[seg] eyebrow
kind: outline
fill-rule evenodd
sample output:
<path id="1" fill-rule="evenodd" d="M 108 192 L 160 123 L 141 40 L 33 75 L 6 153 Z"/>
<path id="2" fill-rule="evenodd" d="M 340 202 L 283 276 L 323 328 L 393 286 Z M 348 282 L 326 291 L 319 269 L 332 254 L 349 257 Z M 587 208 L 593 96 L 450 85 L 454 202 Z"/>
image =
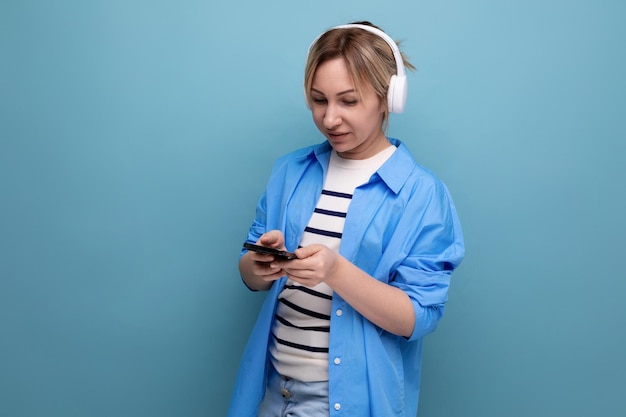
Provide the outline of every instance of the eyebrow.
<path id="1" fill-rule="evenodd" d="M 354 93 L 357 91 L 354 89 L 350 89 L 338 93 L 337 96 L 345 95 L 346 94 Z M 315 92 L 321 94 L 321 95 L 325 95 L 323 92 L 314 88 L 311 88 L 311 92 Z"/>

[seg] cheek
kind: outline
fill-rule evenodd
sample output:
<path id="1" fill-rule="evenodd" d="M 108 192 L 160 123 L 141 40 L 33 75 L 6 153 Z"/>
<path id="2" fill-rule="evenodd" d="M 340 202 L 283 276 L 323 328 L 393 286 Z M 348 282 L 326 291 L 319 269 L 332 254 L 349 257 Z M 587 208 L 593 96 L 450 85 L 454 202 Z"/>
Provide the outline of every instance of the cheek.
<path id="1" fill-rule="evenodd" d="M 323 112 L 318 109 L 313 109 L 311 112 L 312 117 L 315 124 L 318 127 L 322 126 L 323 120 L 324 115 Z"/>
<path id="2" fill-rule="evenodd" d="M 373 123 L 377 125 L 382 125 L 382 122 L 385 114 L 384 109 L 379 110 L 373 111 L 368 119 Z"/>

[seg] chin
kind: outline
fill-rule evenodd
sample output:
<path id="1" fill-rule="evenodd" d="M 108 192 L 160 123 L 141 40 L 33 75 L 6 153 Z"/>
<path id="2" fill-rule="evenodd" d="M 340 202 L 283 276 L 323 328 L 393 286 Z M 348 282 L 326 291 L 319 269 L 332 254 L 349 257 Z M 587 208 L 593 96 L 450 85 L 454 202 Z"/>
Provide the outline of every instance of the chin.
<path id="1" fill-rule="evenodd" d="M 354 147 L 346 143 L 340 142 L 334 142 L 330 140 L 329 141 L 329 142 L 331 146 L 335 151 L 339 153 L 352 151 Z"/>

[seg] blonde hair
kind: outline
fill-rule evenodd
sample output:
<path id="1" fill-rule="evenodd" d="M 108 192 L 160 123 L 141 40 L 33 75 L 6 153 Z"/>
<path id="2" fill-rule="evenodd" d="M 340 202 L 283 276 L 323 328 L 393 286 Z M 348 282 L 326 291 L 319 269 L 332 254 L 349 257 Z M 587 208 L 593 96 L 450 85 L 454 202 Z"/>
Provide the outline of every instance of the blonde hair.
<path id="1" fill-rule="evenodd" d="M 363 86 L 371 88 L 384 105 L 383 123 L 385 128 L 388 120 L 388 112 L 387 93 L 391 76 L 397 73 L 397 65 L 390 45 L 381 37 L 364 29 L 356 27 L 335 28 L 328 31 L 319 36 L 310 47 L 305 69 L 304 88 L 307 103 L 311 105 L 311 92 L 314 75 L 318 67 L 325 62 L 338 58 L 343 58 L 354 83 L 357 94 L 362 97 Z M 403 53 L 401 53 L 403 63 L 407 69 L 414 70 L 414 68 Z M 382 30 L 369 22 L 363 21 L 352 24 L 367 25 Z"/>

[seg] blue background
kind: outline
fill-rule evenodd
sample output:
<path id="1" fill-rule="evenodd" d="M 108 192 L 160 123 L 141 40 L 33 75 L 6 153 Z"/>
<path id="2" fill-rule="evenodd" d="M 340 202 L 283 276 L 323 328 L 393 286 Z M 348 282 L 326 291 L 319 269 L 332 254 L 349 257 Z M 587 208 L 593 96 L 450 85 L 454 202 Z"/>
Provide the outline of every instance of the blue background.
<path id="1" fill-rule="evenodd" d="M 419 417 L 626 416 L 626 317 L 624 260 L 626 227 L 626 76 L 626 3 L 618 0 L 332 1 L 301 2 L 287 1 L 1 1 L 0 6 L 0 416 L 224 416 L 241 352 L 263 296 L 248 292 L 240 282 L 236 267 L 239 250 L 274 159 L 287 151 L 322 140 L 305 109 L 301 84 L 306 51 L 313 38 L 330 26 L 360 19 L 372 20 L 400 41 L 418 70 L 409 75 L 409 97 L 405 114 L 392 116 L 389 134 L 404 140 L 420 162 L 437 173 L 450 186 L 466 235 L 467 257 L 454 277 L 447 312 L 437 332 L 427 339 Z"/>

